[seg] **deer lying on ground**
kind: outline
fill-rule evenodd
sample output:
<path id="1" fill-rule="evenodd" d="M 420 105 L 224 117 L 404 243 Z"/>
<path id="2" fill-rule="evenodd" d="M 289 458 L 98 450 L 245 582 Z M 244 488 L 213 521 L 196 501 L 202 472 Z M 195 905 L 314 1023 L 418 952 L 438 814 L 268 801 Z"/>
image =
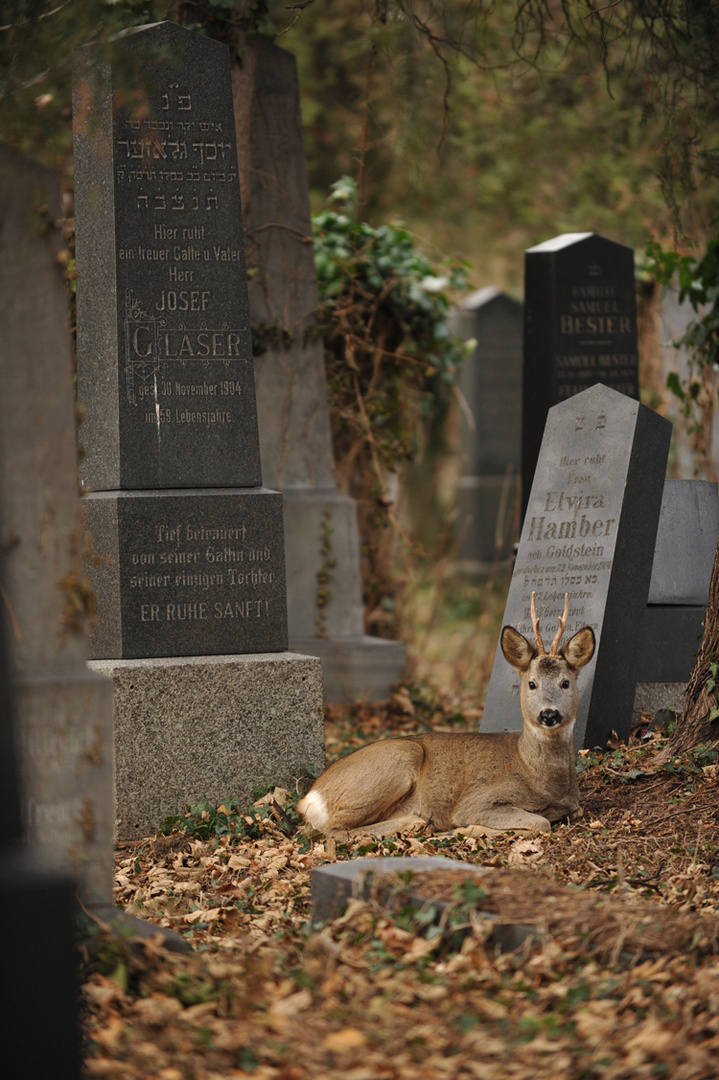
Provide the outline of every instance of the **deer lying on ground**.
<path id="1" fill-rule="evenodd" d="M 431 823 L 438 832 L 475 825 L 497 830 L 550 831 L 550 822 L 580 814 L 573 737 L 578 704 L 577 678 L 579 670 L 592 659 L 596 640 L 590 626 L 581 629 L 560 649 L 568 615 L 568 595 L 555 637 L 548 653 L 542 641 L 533 592 L 531 610 L 535 646 L 511 625 L 503 628 L 500 641 L 504 657 L 520 675 L 523 730 L 498 733 L 433 733 L 384 740 L 364 747 L 335 762 L 323 772 L 296 808 L 306 821 L 316 829 L 329 834 L 373 825 L 372 832 L 413 822 Z"/>

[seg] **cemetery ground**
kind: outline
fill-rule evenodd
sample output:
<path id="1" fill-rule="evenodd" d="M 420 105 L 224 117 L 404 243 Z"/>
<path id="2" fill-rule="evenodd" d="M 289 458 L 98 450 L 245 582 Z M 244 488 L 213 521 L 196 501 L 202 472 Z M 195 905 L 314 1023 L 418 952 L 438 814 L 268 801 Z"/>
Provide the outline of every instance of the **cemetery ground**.
<path id="1" fill-rule="evenodd" d="M 213 1080 L 220 1077 L 433 1080 L 445 1077 L 672 1077 L 676 1080 L 719 1076 L 719 815 L 716 748 L 707 747 L 661 762 L 664 732 L 637 733 L 628 746 L 616 744 L 580 755 L 583 818 L 540 836 L 435 836 L 430 829 L 379 841 L 360 835 L 345 844 L 303 834 L 294 810 L 298 792 L 268 791 L 251 807 L 195 808 L 165 832 L 117 847 L 116 900 L 128 911 L 181 934 L 192 948 L 186 955 L 166 951 L 156 938 L 148 942 L 99 932 L 84 950 L 83 984 L 86 1076 L 91 1077 Z M 380 737 L 435 729 L 474 730 L 491 663 L 491 645 L 501 613 L 501 590 L 461 586 L 440 576 L 439 590 L 418 592 L 413 677 L 388 702 L 327 708 L 328 758 Z M 437 872 L 420 887 L 430 904 L 419 912 L 407 905 L 408 880 L 398 880 L 388 895 L 351 900 L 345 914 L 309 931 L 310 870 L 327 861 L 397 854 L 447 856 L 457 861 L 457 872 Z M 490 912 L 503 924 L 530 926 L 524 945 L 512 952 L 495 949 Z M 479 886 L 461 873 L 468 862 L 489 870 Z"/>

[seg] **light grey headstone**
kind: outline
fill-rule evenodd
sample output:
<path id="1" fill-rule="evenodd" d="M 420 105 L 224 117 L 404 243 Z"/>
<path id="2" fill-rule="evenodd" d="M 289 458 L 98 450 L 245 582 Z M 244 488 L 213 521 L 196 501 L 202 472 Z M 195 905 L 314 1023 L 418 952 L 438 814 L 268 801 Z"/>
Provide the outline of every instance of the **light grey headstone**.
<path id="1" fill-rule="evenodd" d="M 665 482 L 648 601 L 651 605 L 706 605 L 719 532 L 719 501 L 716 484 L 699 480 L 683 480 L 668 478 Z"/>
<path id="2" fill-rule="evenodd" d="M 576 745 L 603 745 L 612 730 L 628 736 L 635 690 L 640 634 L 647 602 L 672 424 L 635 400 L 599 384 L 550 409 L 503 619 L 532 639 L 530 601 L 534 589 L 544 638 L 551 640 L 562 610 L 565 592 L 569 594 L 569 614 L 564 641 L 584 625 L 592 626 L 598 642 L 595 657 L 579 674 L 580 700 L 575 735 Z M 520 729 L 519 678 L 497 649 L 480 730 Z"/>
<path id="3" fill-rule="evenodd" d="M 322 658 L 326 698 L 330 701 L 386 698 L 406 673 L 405 643 L 370 637 L 364 633 L 359 533 L 356 501 L 336 489 L 323 346 L 315 327 L 319 298 L 313 252 L 308 181 L 299 104 L 299 89 L 294 56 L 268 41 L 259 41 L 248 51 L 246 67 L 233 73 L 237 111 L 246 110 L 243 126 L 249 135 L 248 153 L 240 158 L 248 262 L 255 273 L 248 284 L 253 325 L 264 348 L 255 358 L 258 416 L 264 483 L 281 489 L 284 499 L 289 639 L 291 649 Z"/>

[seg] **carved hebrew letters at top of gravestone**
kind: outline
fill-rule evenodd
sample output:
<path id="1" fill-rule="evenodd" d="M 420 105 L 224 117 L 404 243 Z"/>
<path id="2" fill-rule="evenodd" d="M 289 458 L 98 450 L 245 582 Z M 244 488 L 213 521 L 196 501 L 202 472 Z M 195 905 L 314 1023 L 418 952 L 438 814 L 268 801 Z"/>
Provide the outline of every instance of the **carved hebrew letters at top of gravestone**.
<path id="1" fill-rule="evenodd" d="M 78 328 L 78 395 L 86 414 L 79 438 L 86 451 L 82 478 L 90 489 L 255 486 L 261 481 L 234 119 L 229 84 L 229 54 L 225 46 L 165 22 L 128 36 L 119 44 L 140 92 L 126 92 L 116 71 L 106 72 L 96 97 L 90 80 L 76 85 Z M 219 67 L 226 79 L 206 76 Z"/>
<path id="2" fill-rule="evenodd" d="M 523 502 L 526 506 L 549 407 L 599 383 L 638 400 L 638 358 L 634 255 L 631 248 L 591 233 L 563 234 L 525 251 L 524 357 L 522 443 Z"/>
<path id="3" fill-rule="evenodd" d="M 596 658 L 579 678 L 580 700 L 575 738 L 576 745 L 603 745 L 613 729 L 625 738 L 631 717 L 640 637 L 649 589 L 672 424 L 638 402 L 599 384 L 550 409 L 503 620 L 531 637 L 530 603 L 533 590 L 545 638 L 554 634 L 567 592 L 569 596 L 569 613 L 564 640 L 586 624 L 592 627 L 598 640 Z M 497 652 L 481 727 L 486 732 L 521 727 L 518 679 Z"/>

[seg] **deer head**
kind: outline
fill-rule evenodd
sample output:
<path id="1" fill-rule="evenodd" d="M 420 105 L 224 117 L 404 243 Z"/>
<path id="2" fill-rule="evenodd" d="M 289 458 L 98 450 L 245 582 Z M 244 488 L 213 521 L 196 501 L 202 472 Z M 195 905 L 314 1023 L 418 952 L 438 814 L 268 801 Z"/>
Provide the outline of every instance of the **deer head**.
<path id="1" fill-rule="evenodd" d="M 535 641 L 534 645 L 512 626 L 504 627 L 501 637 L 501 647 L 504 656 L 520 675 L 521 681 L 520 703 L 525 727 L 537 734 L 557 731 L 569 734 L 576 718 L 578 702 L 577 675 L 579 670 L 591 660 L 595 649 L 595 638 L 591 627 L 581 628 L 563 647 L 561 643 L 568 617 L 568 594 L 565 593 L 564 611 L 559 620 L 559 626 L 548 653 L 542 640 L 533 591 L 531 603 L 531 617 Z"/>

